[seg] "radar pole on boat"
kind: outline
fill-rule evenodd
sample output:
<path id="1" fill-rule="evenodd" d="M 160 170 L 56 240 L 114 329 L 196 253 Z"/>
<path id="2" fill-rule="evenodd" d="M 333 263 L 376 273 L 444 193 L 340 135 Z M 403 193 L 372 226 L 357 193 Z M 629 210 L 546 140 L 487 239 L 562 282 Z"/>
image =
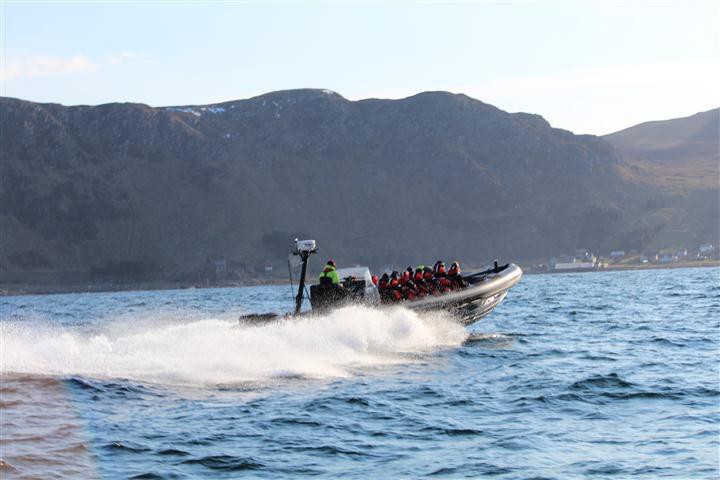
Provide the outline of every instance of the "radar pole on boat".
<path id="1" fill-rule="evenodd" d="M 297 237 L 294 241 L 295 246 L 293 254 L 299 256 L 302 262 L 302 266 L 297 295 L 295 299 L 295 315 L 299 314 L 301 310 L 303 299 L 307 269 L 308 260 L 311 255 L 317 252 L 316 241 L 314 240 L 298 240 Z"/>

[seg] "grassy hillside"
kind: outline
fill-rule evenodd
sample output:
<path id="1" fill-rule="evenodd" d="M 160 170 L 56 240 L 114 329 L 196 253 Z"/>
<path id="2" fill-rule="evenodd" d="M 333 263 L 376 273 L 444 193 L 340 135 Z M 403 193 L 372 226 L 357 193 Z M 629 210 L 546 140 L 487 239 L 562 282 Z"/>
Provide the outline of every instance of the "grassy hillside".
<path id="1" fill-rule="evenodd" d="M 623 158 L 622 166 L 624 174 L 633 181 L 650 184 L 679 192 L 695 189 L 717 189 L 720 172 L 720 109 L 714 109 L 683 118 L 643 123 L 604 137 L 619 151 Z"/>
<path id="2" fill-rule="evenodd" d="M 663 226 L 649 245 L 656 248 L 671 246 L 692 246 L 702 242 L 718 243 L 718 232 L 720 196 L 720 108 L 682 118 L 643 123 L 603 137 L 617 149 L 622 158 L 617 167 L 629 186 L 645 190 L 648 196 L 646 216 Z"/>

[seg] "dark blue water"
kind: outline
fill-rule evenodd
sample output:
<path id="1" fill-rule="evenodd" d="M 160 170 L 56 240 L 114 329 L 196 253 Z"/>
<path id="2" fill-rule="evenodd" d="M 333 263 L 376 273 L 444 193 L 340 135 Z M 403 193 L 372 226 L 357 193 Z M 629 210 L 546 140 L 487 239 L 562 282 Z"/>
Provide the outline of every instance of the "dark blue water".
<path id="1" fill-rule="evenodd" d="M 242 312 L 289 308 L 291 295 L 287 287 L 10 297 L 1 299 L 4 423 L 2 453 L 7 479 L 24 471 L 54 473 L 83 456 L 82 475 L 109 478 L 294 478 L 306 476 L 362 478 L 472 477 L 514 478 L 715 478 L 719 477 L 720 373 L 720 268 L 526 276 L 492 315 L 467 330 L 440 316 L 420 317 L 404 309 L 387 312 L 351 308 L 317 320 L 238 328 L 234 319 Z M 48 415 L 64 401 L 61 426 L 32 442 L 23 421 L 38 405 Z M 47 454 L 47 438 L 73 426 L 74 455 Z M 27 462 L 41 451 L 46 462 Z M 60 390 L 37 379 L 57 380 Z"/>

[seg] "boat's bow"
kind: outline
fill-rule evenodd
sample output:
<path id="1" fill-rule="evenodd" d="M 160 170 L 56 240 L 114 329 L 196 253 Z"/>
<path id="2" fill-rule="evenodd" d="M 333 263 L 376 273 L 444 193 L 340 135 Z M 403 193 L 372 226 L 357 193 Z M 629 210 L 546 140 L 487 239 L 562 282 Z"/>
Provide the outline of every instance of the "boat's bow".
<path id="1" fill-rule="evenodd" d="M 465 325 L 469 325 L 488 315 L 507 295 L 507 291 L 522 278 L 522 269 L 513 263 L 500 266 L 463 277 L 470 284 L 465 288 L 457 290 L 438 296 L 428 296 L 416 301 L 404 303 L 408 308 L 421 311 L 443 310 L 453 314 Z"/>

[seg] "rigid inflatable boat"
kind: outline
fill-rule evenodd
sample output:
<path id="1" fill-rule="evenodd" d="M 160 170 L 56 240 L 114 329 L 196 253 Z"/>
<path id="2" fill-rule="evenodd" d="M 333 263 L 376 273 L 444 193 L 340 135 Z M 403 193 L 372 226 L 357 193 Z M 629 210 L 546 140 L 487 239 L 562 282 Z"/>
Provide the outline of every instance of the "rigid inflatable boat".
<path id="1" fill-rule="evenodd" d="M 510 288 L 520 280 L 523 271 L 516 265 L 511 263 L 500 266 L 496 261 L 493 266 L 482 271 L 463 276 L 467 286 L 444 293 L 390 303 L 381 303 L 378 290 L 374 283 L 367 267 L 346 268 L 337 270 L 342 285 L 312 285 L 309 293 L 312 312 L 301 312 L 304 297 L 307 266 L 310 255 L 317 252 L 315 240 L 296 241 L 293 253 L 301 258 L 302 268 L 294 313 L 284 315 L 271 313 L 245 315 L 240 317 L 240 322 L 252 324 L 273 321 L 283 317 L 287 318 L 315 313 L 322 313 L 351 304 L 363 304 L 383 308 L 389 308 L 400 306 L 419 312 L 443 311 L 449 313 L 458 321 L 466 326 L 474 323 L 486 316 L 504 299 Z"/>

